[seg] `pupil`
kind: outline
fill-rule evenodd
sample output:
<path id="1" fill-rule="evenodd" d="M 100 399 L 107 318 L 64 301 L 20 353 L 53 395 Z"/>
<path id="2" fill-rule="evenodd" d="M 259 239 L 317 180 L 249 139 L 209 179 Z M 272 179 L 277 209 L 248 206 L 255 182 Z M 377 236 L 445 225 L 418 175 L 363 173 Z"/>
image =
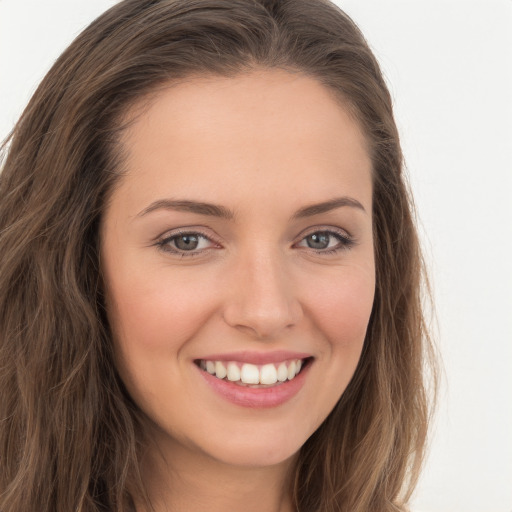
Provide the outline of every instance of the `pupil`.
<path id="1" fill-rule="evenodd" d="M 175 240 L 175 244 L 178 249 L 183 250 L 193 250 L 197 248 L 198 244 L 198 237 L 194 235 L 181 235 Z"/>
<path id="2" fill-rule="evenodd" d="M 307 237 L 307 241 L 308 247 L 316 249 L 323 249 L 328 248 L 330 235 L 327 233 L 315 233 Z"/>

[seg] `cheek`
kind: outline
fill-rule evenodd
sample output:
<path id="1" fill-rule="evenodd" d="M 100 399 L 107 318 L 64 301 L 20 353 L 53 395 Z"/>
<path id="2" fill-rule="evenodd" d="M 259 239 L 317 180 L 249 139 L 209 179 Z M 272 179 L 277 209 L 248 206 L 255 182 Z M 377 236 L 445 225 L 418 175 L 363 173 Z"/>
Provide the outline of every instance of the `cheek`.
<path id="1" fill-rule="evenodd" d="M 359 362 L 373 305 L 375 284 L 372 270 L 342 268 L 332 273 L 330 277 L 324 276 L 316 280 L 315 287 L 310 289 L 307 302 L 311 329 L 312 329 L 318 356 L 317 366 L 311 369 L 315 371 L 317 385 L 310 400 L 311 415 L 304 419 L 310 431 L 316 430 L 333 409 L 344 392 L 353 376 Z"/>
<path id="2" fill-rule="evenodd" d="M 197 283 L 170 271 L 160 272 L 158 276 L 147 273 L 124 272 L 118 267 L 109 276 L 109 288 L 107 298 L 107 309 L 109 321 L 113 332 L 117 368 L 131 396 L 150 417 L 158 417 L 158 412 L 162 402 L 161 390 L 166 389 L 165 398 L 172 401 L 181 398 L 174 393 L 182 388 L 178 378 L 186 359 L 186 350 L 183 350 L 194 337 L 215 310 L 213 287 L 198 290 Z"/>
<path id="3" fill-rule="evenodd" d="M 204 290 L 200 290 L 185 276 L 181 277 L 175 273 L 163 272 L 157 276 L 147 275 L 134 275 L 118 273 L 114 279 L 110 279 L 109 316 L 116 337 L 124 345 L 139 347 L 141 351 L 160 352 L 176 351 L 196 330 L 214 308 L 214 295 Z"/>
<path id="4" fill-rule="evenodd" d="M 375 286 L 375 281 L 372 272 L 348 272 L 342 277 L 324 281 L 323 286 L 318 287 L 317 291 L 310 301 L 313 318 L 317 327 L 329 342 L 329 349 L 333 351 L 343 350 L 357 353 L 361 350 L 373 305 Z"/>

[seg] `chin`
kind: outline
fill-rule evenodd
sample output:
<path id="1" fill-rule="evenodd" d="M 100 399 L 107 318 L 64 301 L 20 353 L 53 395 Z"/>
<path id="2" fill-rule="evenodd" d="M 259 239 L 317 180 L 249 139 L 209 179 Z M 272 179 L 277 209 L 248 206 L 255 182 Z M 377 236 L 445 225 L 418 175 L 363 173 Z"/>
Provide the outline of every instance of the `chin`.
<path id="1" fill-rule="evenodd" d="M 207 439 L 204 435 L 206 429 L 202 426 L 202 435 L 193 435 L 198 433 L 191 429 L 186 437 L 175 437 L 160 431 L 161 438 L 156 442 L 173 458 L 179 452 L 186 456 L 193 456 L 233 467 L 241 468 L 261 468 L 286 464 L 293 460 L 309 436 L 309 432 L 301 433 L 301 429 L 293 429 L 279 425 L 264 425 L 260 424 L 246 427 L 239 424 L 233 429 L 225 428 L 220 431 L 215 428 L 210 428 Z M 163 447 L 167 446 L 168 451 Z"/>
<path id="2" fill-rule="evenodd" d="M 283 443 L 248 443 L 232 445 L 221 453 L 216 454 L 216 458 L 226 464 L 231 466 L 252 468 L 259 467 L 267 467 L 280 465 L 291 461 L 298 453 L 302 445 L 300 444 L 288 445 Z"/>

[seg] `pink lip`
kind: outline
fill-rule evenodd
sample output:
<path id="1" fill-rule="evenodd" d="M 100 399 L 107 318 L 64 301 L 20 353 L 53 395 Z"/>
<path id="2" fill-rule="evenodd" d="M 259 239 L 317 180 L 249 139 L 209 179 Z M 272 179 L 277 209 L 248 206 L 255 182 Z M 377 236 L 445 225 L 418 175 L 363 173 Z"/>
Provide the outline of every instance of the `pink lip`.
<path id="1" fill-rule="evenodd" d="M 207 384 L 218 394 L 225 399 L 236 405 L 251 408 L 267 408 L 276 407 L 286 402 L 298 393 L 304 384 L 312 362 L 309 362 L 296 377 L 289 381 L 267 388 L 252 388 L 238 385 L 232 382 L 226 380 L 222 380 L 214 376 L 194 365 Z M 284 357 L 283 360 L 289 359 L 302 358 L 293 356 L 295 357 Z M 223 360 L 215 358 L 214 360 Z"/>
<path id="2" fill-rule="evenodd" d="M 243 363 L 248 363 L 256 365 L 262 365 L 272 363 L 278 363 L 284 361 L 296 359 L 305 359 L 311 357 L 311 354 L 288 351 L 280 350 L 282 351 L 266 352 L 257 352 L 245 351 L 217 354 L 212 354 L 200 358 L 201 360 L 210 361 L 235 361 Z"/>

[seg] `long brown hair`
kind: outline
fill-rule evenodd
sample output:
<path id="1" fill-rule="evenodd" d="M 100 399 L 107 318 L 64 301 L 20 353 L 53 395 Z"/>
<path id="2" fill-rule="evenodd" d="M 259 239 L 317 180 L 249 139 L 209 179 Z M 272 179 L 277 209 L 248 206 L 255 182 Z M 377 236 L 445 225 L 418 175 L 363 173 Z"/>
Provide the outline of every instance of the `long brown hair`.
<path id="1" fill-rule="evenodd" d="M 340 96 L 360 123 L 367 138 L 373 163 L 373 213 L 376 266 L 376 296 L 361 360 L 352 381 L 331 414 L 301 449 L 292 492 L 300 512 L 381 512 L 405 510 L 423 459 L 429 412 L 424 370 L 431 360 L 431 348 L 422 310 L 423 269 L 390 96 L 373 54 L 355 24 L 340 10 L 326 0 L 123 0 L 91 24 L 60 57 L 40 85 L 4 147 L 3 169 L 0 179 L 0 511 L 72 512 L 125 511 L 133 507 L 132 495 L 145 496 L 139 466 L 144 441 L 141 414 L 125 392 L 113 363 L 111 337 L 103 306 L 98 227 L 108 197 L 122 173 L 122 155 L 118 142 L 128 108 L 160 85 L 195 75 L 214 74 L 230 76 L 259 67 L 286 69 L 313 77 Z"/>

